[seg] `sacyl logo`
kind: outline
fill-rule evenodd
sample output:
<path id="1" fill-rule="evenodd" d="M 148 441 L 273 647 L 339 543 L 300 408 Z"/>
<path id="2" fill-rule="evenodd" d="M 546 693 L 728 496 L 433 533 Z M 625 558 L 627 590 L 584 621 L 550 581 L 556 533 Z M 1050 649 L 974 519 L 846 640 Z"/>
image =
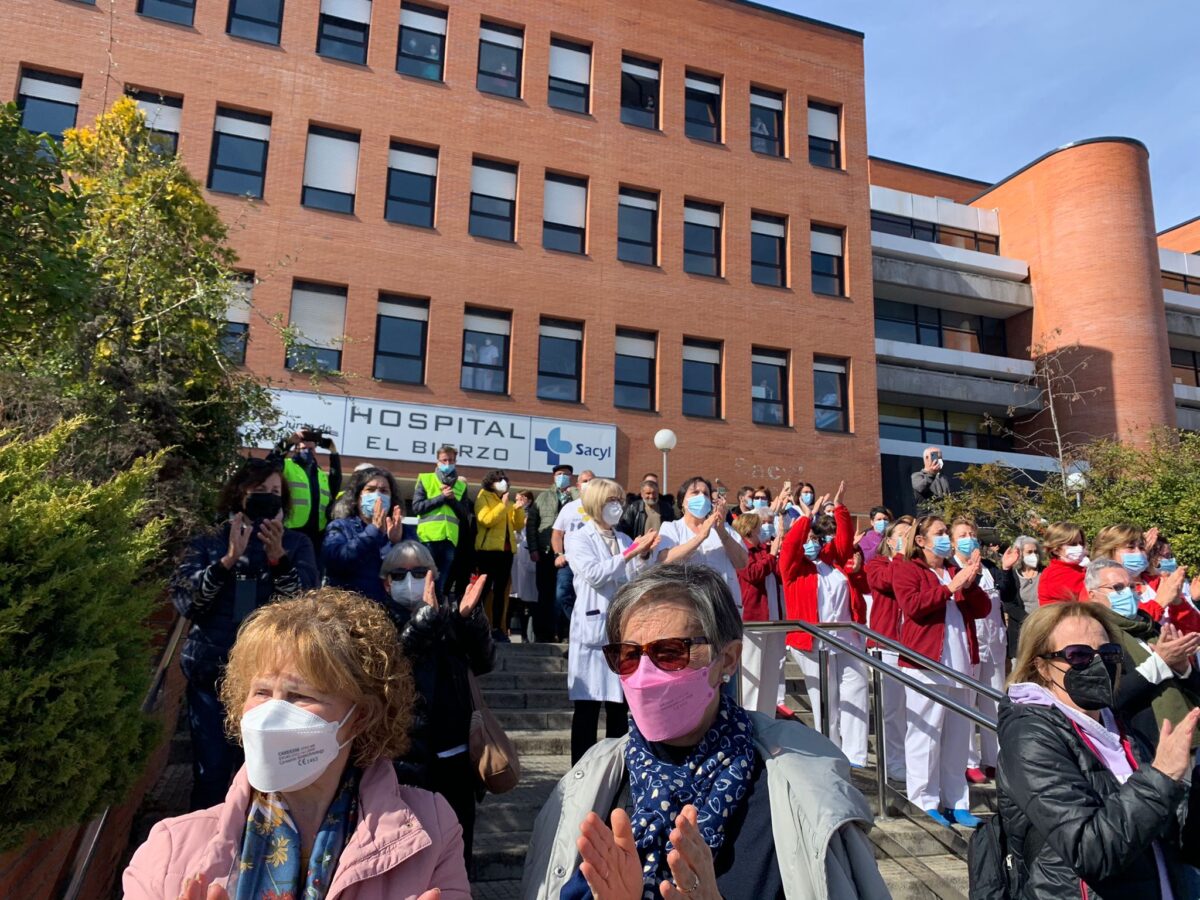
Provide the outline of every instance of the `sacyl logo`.
<path id="1" fill-rule="evenodd" d="M 561 438 L 561 427 L 555 427 L 547 434 L 546 438 L 535 438 L 535 450 L 545 452 L 548 466 L 557 466 L 561 460 L 561 455 L 570 453 L 574 447 L 570 441 L 566 441 Z"/>

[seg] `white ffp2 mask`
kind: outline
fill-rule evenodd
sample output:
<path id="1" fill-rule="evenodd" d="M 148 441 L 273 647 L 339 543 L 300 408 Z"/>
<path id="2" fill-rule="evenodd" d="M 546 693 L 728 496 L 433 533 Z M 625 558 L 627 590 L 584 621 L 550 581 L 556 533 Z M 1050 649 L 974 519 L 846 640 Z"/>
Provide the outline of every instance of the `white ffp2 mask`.
<path id="1" fill-rule="evenodd" d="M 425 603 L 424 595 L 425 584 L 423 579 L 418 579 L 404 570 L 392 573 L 390 593 L 393 600 L 402 606 L 410 610 L 418 608 Z"/>
<path id="2" fill-rule="evenodd" d="M 299 790 L 312 784 L 324 773 L 345 745 L 338 743 L 337 733 L 354 712 L 354 706 L 340 722 L 329 722 L 316 714 L 284 700 L 272 699 L 261 704 L 243 715 L 240 723 L 248 779 L 252 787 L 264 793 Z"/>
<path id="3" fill-rule="evenodd" d="M 602 517 L 605 523 L 610 526 L 614 526 L 620 522 L 623 509 L 621 503 L 617 501 L 610 501 L 605 503 L 602 509 Z"/>

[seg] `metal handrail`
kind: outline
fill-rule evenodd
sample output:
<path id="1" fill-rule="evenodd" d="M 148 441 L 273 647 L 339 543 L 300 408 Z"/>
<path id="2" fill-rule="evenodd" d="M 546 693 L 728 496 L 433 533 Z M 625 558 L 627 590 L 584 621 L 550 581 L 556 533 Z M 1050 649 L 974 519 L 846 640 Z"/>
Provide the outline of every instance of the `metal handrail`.
<path id="1" fill-rule="evenodd" d="M 71 878 L 62 895 L 62 900 L 77 900 L 95 856 L 100 837 L 105 827 L 112 806 L 106 808 L 89 823 L 84 832 L 80 848 L 77 852 Z M 141 706 L 142 713 L 150 714 L 158 704 L 169 668 L 174 659 L 177 648 L 190 621 L 182 616 L 177 619 L 171 634 L 156 667 L 151 683 Z"/>
<path id="2" fill-rule="evenodd" d="M 960 686 L 980 693 L 997 703 L 1006 696 L 1001 692 L 918 652 L 859 623 L 853 622 L 822 622 L 814 626 L 827 631 L 850 629 L 886 649 L 896 653 L 921 667 L 942 675 L 960 683 Z M 794 619 L 776 622 L 760 622 L 744 623 L 744 630 L 768 632 L 782 630 L 791 632 L 801 628 L 808 630 L 812 623 Z"/>
<path id="3" fill-rule="evenodd" d="M 993 732 L 999 728 L 996 721 L 938 691 L 936 685 L 921 681 L 864 650 L 842 641 L 831 633 L 831 629 L 849 628 L 870 637 L 879 643 L 893 645 L 911 659 L 914 652 L 856 623 L 823 623 L 819 625 L 800 620 L 744 623 L 744 630 L 762 633 L 802 630 L 818 639 L 818 666 L 822 676 L 819 683 L 821 731 L 828 738 L 831 717 L 828 688 L 829 647 L 868 665 L 872 676 L 872 705 L 876 731 L 876 783 L 880 818 L 887 819 L 887 757 L 883 703 L 883 676 L 890 677 L 931 700 Z M 949 675 L 970 688 L 998 699 L 1003 698 L 995 690 L 972 679 L 916 654 L 921 664 L 933 670 Z"/>

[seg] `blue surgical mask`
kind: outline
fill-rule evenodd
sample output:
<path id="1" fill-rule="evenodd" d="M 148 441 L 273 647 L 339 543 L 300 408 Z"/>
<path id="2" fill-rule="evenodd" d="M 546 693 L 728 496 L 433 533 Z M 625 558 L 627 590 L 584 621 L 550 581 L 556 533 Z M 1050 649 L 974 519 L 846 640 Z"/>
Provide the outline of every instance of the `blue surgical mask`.
<path id="1" fill-rule="evenodd" d="M 570 475 L 563 473 L 561 473 L 554 476 L 554 485 L 560 490 L 564 490 L 568 488 L 570 484 Z"/>
<path id="2" fill-rule="evenodd" d="M 455 464 L 439 464 L 437 467 L 438 471 L 443 475 L 450 475 L 455 473 L 456 469 Z"/>
<path id="3" fill-rule="evenodd" d="M 710 513 L 712 509 L 712 504 L 709 496 L 696 494 L 687 499 L 686 504 L 687 510 L 695 517 L 701 519 L 706 518 Z"/>
<path id="4" fill-rule="evenodd" d="M 826 545 L 831 543 L 834 539 L 834 535 L 824 535 L 821 540 L 822 544 Z"/>
<path id="5" fill-rule="evenodd" d="M 889 520 L 884 519 L 874 521 L 873 527 L 876 533 L 882 534 L 885 532 L 889 524 Z"/>
<path id="6" fill-rule="evenodd" d="M 1110 604 L 1114 612 L 1126 618 L 1135 618 L 1138 608 L 1137 599 L 1131 587 L 1127 586 L 1121 590 L 1110 592 L 1109 597 Z"/>
<path id="7" fill-rule="evenodd" d="M 1169 574 L 1177 570 L 1178 566 L 1177 560 L 1173 557 L 1164 557 L 1159 562 L 1158 568 L 1161 573 L 1165 574 Z"/>
<path id="8" fill-rule="evenodd" d="M 763 499 L 755 499 L 752 501 L 754 509 L 762 509 L 767 508 L 769 504 L 767 500 Z"/>
<path id="9" fill-rule="evenodd" d="M 391 500 L 390 496 L 377 492 L 364 492 L 360 497 L 360 508 L 363 516 L 367 518 L 373 518 L 377 503 L 382 505 L 385 513 L 389 512 L 391 507 Z"/>
<path id="10" fill-rule="evenodd" d="M 814 500 L 814 495 L 810 492 L 802 492 L 800 496 L 801 501 L 807 506 L 811 506 Z"/>
<path id="11" fill-rule="evenodd" d="M 760 533 L 760 538 L 765 541 L 768 541 L 773 539 L 775 535 L 775 527 L 771 524 L 765 524 L 761 526 Z"/>
<path id="12" fill-rule="evenodd" d="M 820 552 L 820 544 L 815 540 L 811 538 L 804 544 L 804 550 L 806 558 L 811 561 L 815 561 L 818 557 Z"/>
<path id="13" fill-rule="evenodd" d="M 956 548 L 959 554 L 965 558 L 970 556 L 975 550 L 979 549 L 980 545 L 979 541 L 973 537 L 959 539 L 956 543 Z"/>
<path id="14" fill-rule="evenodd" d="M 953 545 L 949 535 L 942 534 L 934 538 L 930 549 L 936 555 L 944 559 L 950 557 L 953 551 Z"/>
<path id="15" fill-rule="evenodd" d="M 1148 562 L 1146 554 L 1140 551 L 1133 553 L 1123 553 L 1121 561 L 1124 568 L 1131 576 L 1138 576 L 1147 569 Z"/>

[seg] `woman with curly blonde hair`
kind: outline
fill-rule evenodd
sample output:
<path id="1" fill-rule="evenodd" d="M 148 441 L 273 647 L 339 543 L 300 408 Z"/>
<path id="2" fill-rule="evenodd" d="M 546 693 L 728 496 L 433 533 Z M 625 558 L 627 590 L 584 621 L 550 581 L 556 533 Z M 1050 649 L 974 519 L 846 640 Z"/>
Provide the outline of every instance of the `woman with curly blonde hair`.
<path id="1" fill-rule="evenodd" d="M 243 745 L 246 759 L 222 805 L 158 823 L 124 874 L 124 896 L 136 900 L 254 900 L 290 896 L 316 900 L 335 895 L 343 900 L 381 900 L 392 897 L 469 898 L 460 825 L 450 807 L 439 795 L 399 785 L 391 761 L 407 751 L 414 695 L 410 666 L 398 649 L 396 629 L 380 606 L 358 595 L 334 589 L 323 589 L 257 609 L 241 627 L 220 687 L 229 735 Z"/>

